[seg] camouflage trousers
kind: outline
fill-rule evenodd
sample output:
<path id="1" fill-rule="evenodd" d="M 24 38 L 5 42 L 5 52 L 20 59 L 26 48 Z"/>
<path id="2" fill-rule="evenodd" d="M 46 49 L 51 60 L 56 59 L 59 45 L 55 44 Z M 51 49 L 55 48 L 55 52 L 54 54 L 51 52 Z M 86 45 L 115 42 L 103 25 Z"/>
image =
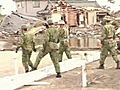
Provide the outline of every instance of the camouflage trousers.
<path id="1" fill-rule="evenodd" d="M 37 56 L 36 60 L 34 64 L 34 67 L 37 68 L 42 58 L 49 53 L 52 61 L 54 65 L 56 73 L 60 72 L 59 58 L 58 55 L 58 50 L 54 49 L 46 48 L 44 48 L 40 51 L 39 52 Z"/>
<path id="2" fill-rule="evenodd" d="M 59 52 L 59 61 L 61 62 L 62 61 L 63 53 L 64 51 L 68 59 L 71 59 L 72 57 L 70 51 L 70 47 L 69 49 L 68 45 L 62 45 L 61 47 L 60 45 Z"/>
<path id="3" fill-rule="evenodd" d="M 103 49 L 102 47 L 100 58 L 101 58 L 100 63 L 100 64 L 104 64 L 105 60 L 108 55 L 108 51 L 110 54 L 111 56 L 112 54 L 113 60 L 117 63 L 119 61 L 117 55 L 117 49 L 116 51 L 115 46 L 105 45 L 104 47 L 103 45 Z"/>
<path id="4" fill-rule="evenodd" d="M 32 69 L 33 68 L 33 64 L 30 59 L 32 52 L 32 51 L 22 49 L 22 63 L 25 69 L 25 71 L 28 70 L 29 72 L 29 65 Z"/>

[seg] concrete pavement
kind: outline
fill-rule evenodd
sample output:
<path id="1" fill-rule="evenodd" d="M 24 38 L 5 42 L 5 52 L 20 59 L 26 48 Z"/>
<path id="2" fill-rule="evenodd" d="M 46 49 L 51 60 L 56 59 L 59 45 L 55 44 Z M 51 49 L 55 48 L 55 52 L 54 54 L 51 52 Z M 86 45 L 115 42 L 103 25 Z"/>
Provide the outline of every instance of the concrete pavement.
<path id="1" fill-rule="evenodd" d="M 6 90 L 11 89 L 15 89 L 27 84 L 35 81 L 36 80 L 41 80 L 41 79 L 49 76 L 55 74 L 55 72 L 53 66 L 54 65 L 50 66 L 49 66 L 39 70 L 36 70 L 36 71 L 23 74 L 19 74 L 19 75 L 12 76 L 1 78 L 0 79 L 0 84 L 1 82 L 0 86 L 3 88 L 2 89 Z M 65 72 L 73 69 L 77 67 L 79 67 L 83 64 L 82 63 L 86 62 L 88 63 L 93 61 L 99 59 L 99 52 L 98 50 L 96 55 L 96 51 L 93 52 L 86 52 L 89 54 L 85 57 L 84 55 L 81 55 L 81 58 L 74 58 L 69 60 L 63 61 L 65 62 L 60 63 L 61 68 L 61 72 Z M 2 87 L 3 86 L 8 86 L 6 87 Z M 82 54 L 84 54 L 83 51 Z M 86 60 L 88 61 L 85 61 Z"/>
<path id="2" fill-rule="evenodd" d="M 120 90 L 120 70 L 114 69 L 116 68 L 116 64 L 111 57 L 108 57 L 105 62 L 105 69 L 101 70 L 102 69 L 96 69 L 99 65 L 99 61 L 96 61 L 91 63 L 87 65 L 87 73 L 88 87 L 84 88 L 82 86 L 82 81 L 81 79 L 82 75 L 81 71 L 81 67 L 76 68 L 72 70 L 62 73 L 62 78 L 58 79 L 55 78 L 55 75 L 53 75 L 38 81 L 36 82 L 48 82 L 52 84 L 48 85 L 44 85 L 30 86 L 25 86 L 21 88 L 17 89 L 18 90 Z M 120 56 L 118 56 L 119 57 L 120 59 Z"/>

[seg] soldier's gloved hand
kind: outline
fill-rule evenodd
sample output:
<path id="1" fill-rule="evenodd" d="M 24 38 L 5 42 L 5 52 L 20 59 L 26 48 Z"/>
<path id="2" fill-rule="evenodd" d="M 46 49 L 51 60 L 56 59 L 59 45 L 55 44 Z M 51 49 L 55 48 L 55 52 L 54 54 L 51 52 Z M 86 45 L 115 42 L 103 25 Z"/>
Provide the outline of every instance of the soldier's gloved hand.
<path id="1" fill-rule="evenodd" d="M 36 49 L 33 49 L 34 52 L 36 52 Z"/>
<path id="2" fill-rule="evenodd" d="M 19 52 L 18 51 L 18 48 L 16 48 L 15 53 Z"/>

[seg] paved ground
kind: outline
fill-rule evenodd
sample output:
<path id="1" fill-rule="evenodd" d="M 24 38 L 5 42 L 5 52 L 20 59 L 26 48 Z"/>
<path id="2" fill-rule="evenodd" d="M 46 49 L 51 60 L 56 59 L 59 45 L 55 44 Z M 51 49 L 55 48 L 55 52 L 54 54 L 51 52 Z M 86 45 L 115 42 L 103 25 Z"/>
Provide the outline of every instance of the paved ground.
<path id="1" fill-rule="evenodd" d="M 55 75 L 53 75 L 49 77 L 45 78 L 39 81 L 42 81 L 51 83 L 50 85 L 46 85 L 30 86 L 25 86 L 18 89 L 16 90 L 120 90 L 120 70 L 117 70 L 115 69 L 116 65 L 114 61 L 113 61 L 111 57 L 108 57 L 105 64 L 105 69 L 103 70 L 95 69 L 99 66 L 99 62 L 94 62 L 87 65 L 87 74 L 88 84 L 89 82 L 88 87 L 84 88 L 82 88 L 81 72 L 81 68 L 77 68 L 73 70 L 63 73 L 62 72 L 62 77 L 61 79 L 57 79 L 56 80 Z M 14 58 L 20 58 L 18 59 L 19 67 L 19 73 L 23 73 L 23 67 L 21 63 L 21 52 L 20 52 L 17 54 L 16 54 L 12 51 L 3 51 L 1 52 L 0 53 L 0 64 L 1 62 L 0 69 L 0 76 L 13 75 L 14 73 L 14 60 L 17 60 Z M 41 63 L 39 68 L 51 63 L 51 61 L 49 57 L 49 55 L 45 56 L 47 57 L 44 57 Z M 72 57 L 77 57 L 81 58 L 80 54 L 77 53 L 73 53 Z M 34 53 L 32 57 L 33 63 L 35 59 L 35 58 L 37 54 L 38 53 Z M 66 59 L 66 56 L 64 56 L 64 59 Z M 81 53 L 83 53 L 82 51 Z M 120 59 L 120 56 L 119 57 Z"/>
<path id="2" fill-rule="evenodd" d="M 0 65 L 1 63 L 0 68 L 0 77 L 14 75 L 15 73 L 15 61 L 17 61 L 19 70 L 19 74 L 22 73 L 24 73 L 24 69 L 22 63 L 22 57 L 21 56 L 22 52 L 20 51 L 17 53 L 14 52 L 16 51 L 0 51 Z M 38 68 L 41 68 L 52 64 L 52 62 L 50 58 L 49 54 L 47 55 L 42 59 Z M 81 50 L 78 54 L 77 52 L 73 53 L 72 56 L 74 58 L 81 58 L 81 54 L 79 54 L 79 53 L 83 53 Z M 36 57 L 38 53 L 39 52 L 34 53 L 36 52 L 33 52 L 31 58 L 32 62 L 34 63 L 36 59 Z M 63 59 L 66 60 L 67 58 L 65 54 L 64 53 Z"/>
<path id="3" fill-rule="evenodd" d="M 17 61 L 19 70 L 19 74 L 22 73 L 24 73 L 24 69 L 22 63 L 22 59 L 21 55 L 22 57 L 22 52 L 20 51 L 17 53 L 14 52 L 16 51 L 0 51 L 0 65 L 1 63 L 0 68 L 0 77 L 14 75 L 15 73 L 15 61 Z M 49 55 L 46 55 L 42 60 L 38 68 L 41 68 L 46 66 L 52 64 L 52 62 Z M 36 57 L 38 53 L 39 52 L 34 53 L 34 51 L 31 57 L 32 62 L 34 63 L 36 59 Z M 64 54 L 64 60 L 68 59 L 67 58 Z"/>
<path id="4" fill-rule="evenodd" d="M 88 87 L 84 88 L 82 88 L 81 72 L 81 68 L 77 68 L 73 70 L 63 73 L 62 74 L 62 78 L 58 79 L 55 78 L 55 75 L 45 78 L 39 81 L 52 83 L 50 85 L 46 85 L 30 86 L 25 86 L 21 88 L 17 89 L 18 90 L 120 90 L 120 70 L 117 70 L 115 69 L 116 65 L 114 61 L 113 61 L 111 57 L 108 57 L 105 63 L 105 68 L 104 70 L 96 69 L 99 65 L 99 62 L 98 61 L 91 63 L 87 65 L 87 75 L 88 83 Z"/>

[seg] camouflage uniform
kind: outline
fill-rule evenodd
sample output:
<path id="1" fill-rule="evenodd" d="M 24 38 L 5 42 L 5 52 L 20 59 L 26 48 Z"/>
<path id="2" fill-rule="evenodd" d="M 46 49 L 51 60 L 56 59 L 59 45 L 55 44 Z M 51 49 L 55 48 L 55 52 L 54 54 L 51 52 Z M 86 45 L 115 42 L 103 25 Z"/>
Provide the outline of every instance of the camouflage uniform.
<path id="1" fill-rule="evenodd" d="M 30 59 L 32 52 L 33 49 L 35 52 L 35 44 L 34 44 L 32 35 L 25 32 L 25 34 L 24 32 L 20 39 L 20 42 L 18 44 L 18 48 L 17 46 L 16 53 L 21 46 L 22 50 L 22 62 L 26 72 L 30 71 L 29 70 L 28 64 L 33 70 L 33 65 Z"/>
<path id="2" fill-rule="evenodd" d="M 59 62 L 58 58 L 59 60 L 58 55 L 58 49 L 59 49 L 58 45 L 57 45 L 59 41 L 58 34 L 59 33 L 57 28 L 53 27 L 50 27 L 49 29 L 44 32 L 46 33 L 48 37 L 46 38 L 48 38 L 43 45 L 43 48 L 40 52 L 39 50 L 39 55 L 38 53 L 34 66 L 37 70 L 37 68 L 42 58 L 49 53 L 52 61 L 54 65 L 56 73 L 60 73 L 60 68 L 58 60 Z"/>
<path id="3" fill-rule="evenodd" d="M 33 28 L 34 27 L 30 24 L 27 24 L 27 29 L 29 30 Z"/>
<path id="4" fill-rule="evenodd" d="M 112 21 L 111 23 L 115 28 L 116 31 L 119 27 L 119 25 L 118 21 L 114 21 L 116 20 Z"/>
<path id="5" fill-rule="evenodd" d="M 118 22 L 114 20 L 114 21 L 111 22 L 111 23 L 115 28 L 116 32 L 117 32 L 117 31 L 119 27 L 119 26 Z M 117 41 L 117 49 L 120 50 L 120 41 Z M 119 37 L 120 33 L 116 33 L 117 37 L 120 39 L 120 35 Z M 119 52 L 119 51 L 118 50 L 118 52 Z"/>
<path id="6" fill-rule="evenodd" d="M 109 23 L 107 24 L 103 27 L 103 29 L 101 38 L 101 42 L 103 46 L 101 51 L 101 55 L 100 66 L 99 68 L 102 69 L 104 68 L 103 64 L 104 66 L 104 62 L 107 56 L 108 56 L 108 52 L 110 52 L 110 56 L 111 54 L 113 58 L 117 64 L 117 67 L 119 67 L 118 62 L 119 64 L 119 61 L 117 57 L 117 52 L 115 48 L 116 46 L 115 36 L 116 37 L 115 33 L 116 31 L 114 26 Z M 109 21 L 110 21 L 108 17 L 107 19 Z"/>
<path id="7" fill-rule="evenodd" d="M 71 56 L 70 49 L 68 45 L 67 37 L 67 33 L 66 33 L 65 29 L 61 28 L 59 28 L 59 32 L 60 32 L 59 36 L 60 40 L 60 46 L 59 51 L 60 61 L 58 62 L 62 62 L 63 52 L 65 52 L 67 56 L 68 60 L 69 59 L 73 58 Z"/>

